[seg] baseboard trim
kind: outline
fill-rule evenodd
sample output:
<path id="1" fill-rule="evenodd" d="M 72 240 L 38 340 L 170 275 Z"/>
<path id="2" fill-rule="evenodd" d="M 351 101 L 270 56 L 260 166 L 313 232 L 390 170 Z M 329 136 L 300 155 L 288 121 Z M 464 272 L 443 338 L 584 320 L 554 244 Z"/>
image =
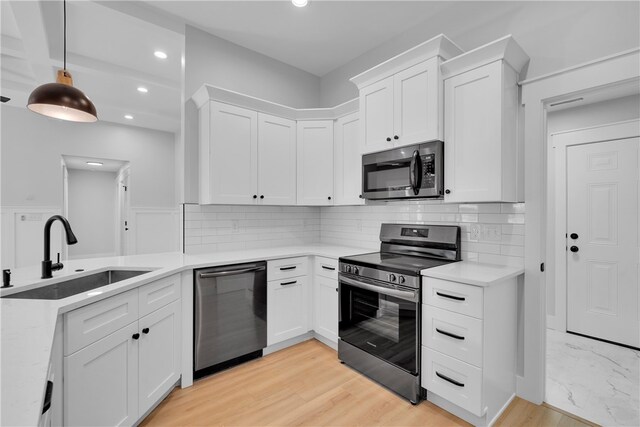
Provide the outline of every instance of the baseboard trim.
<path id="1" fill-rule="evenodd" d="M 272 345 L 267 347 L 263 351 L 263 356 L 265 356 L 284 349 L 286 348 L 314 338 L 314 331 L 309 331 L 304 334 Z"/>
<path id="2" fill-rule="evenodd" d="M 337 342 L 335 342 L 321 335 L 316 332 L 314 332 L 313 336 L 316 340 L 329 347 L 336 351 L 338 347 Z"/>
<path id="3" fill-rule="evenodd" d="M 516 396 L 515 392 L 506 402 L 503 406 L 496 414 L 493 418 L 488 424 L 488 426 L 493 426 L 502 415 L 504 412 L 509 406 L 512 403 Z"/>
<path id="4" fill-rule="evenodd" d="M 140 425 L 142 421 L 162 403 L 175 388 L 180 386 L 180 383 L 181 379 L 179 378 L 174 385 L 174 386 L 169 388 L 156 403 L 149 408 L 133 425 L 136 426 Z"/>
<path id="5" fill-rule="evenodd" d="M 561 413 L 566 416 L 593 427 L 599 427 L 599 425 L 580 417 L 577 415 L 569 412 L 565 410 L 561 409 L 546 402 L 544 402 L 540 405 L 548 408 L 558 412 Z"/>

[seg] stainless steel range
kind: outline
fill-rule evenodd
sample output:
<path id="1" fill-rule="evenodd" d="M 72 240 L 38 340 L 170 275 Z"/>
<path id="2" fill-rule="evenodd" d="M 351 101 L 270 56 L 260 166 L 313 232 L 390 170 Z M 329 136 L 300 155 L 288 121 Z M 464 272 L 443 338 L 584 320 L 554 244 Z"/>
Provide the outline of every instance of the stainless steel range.
<path id="1" fill-rule="evenodd" d="M 460 260 L 460 228 L 456 226 L 443 226 L 400 224 L 382 224 L 380 235 L 381 247 L 379 252 L 340 258 L 339 271 L 339 293 L 340 309 L 338 355 L 341 361 L 414 403 L 419 403 L 420 396 L 421 270 Z"/>

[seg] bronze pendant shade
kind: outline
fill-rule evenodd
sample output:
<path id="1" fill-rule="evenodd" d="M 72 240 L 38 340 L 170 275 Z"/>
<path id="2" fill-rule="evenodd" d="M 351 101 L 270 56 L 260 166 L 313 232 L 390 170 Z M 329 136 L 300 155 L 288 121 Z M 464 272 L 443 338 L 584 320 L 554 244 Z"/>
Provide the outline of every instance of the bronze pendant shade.
<path id="1" fill-rule="evenodd" d="M 29 97 L 27 106 L 30 110 L 43 115 L 67 121 L 82 122 L 94 122 L 98 120 L 96 108 L 89 98 L 80 90 L 74 87 L 71 75 L 66 69 L 66 0 L 63 2 L 64 16 L 64 69 L 58 71 L 56 82 L 44 84 L 33 90 Z"/>

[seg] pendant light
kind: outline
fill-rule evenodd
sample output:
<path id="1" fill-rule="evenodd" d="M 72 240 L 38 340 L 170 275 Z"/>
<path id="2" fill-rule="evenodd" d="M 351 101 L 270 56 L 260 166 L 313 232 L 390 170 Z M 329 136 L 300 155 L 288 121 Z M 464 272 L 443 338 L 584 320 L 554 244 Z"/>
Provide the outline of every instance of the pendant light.
<path id="1" fill-rule="evenodd" d="M 94 122 L 98 120 L 95 106 L 87 96 L 80 90 L 74 87 L 72 77 L 66 68 L 66 0 L 63 0 L 63 11 L 64 51 L 63 55 L 64 63 L 62 71 L 58 69 L 56 83 L 50 83 L 44 84 L 38 87 L 30 94 L 27 107 L 32 111 L 47 116 L 63 120 L 77 122 Z"/>

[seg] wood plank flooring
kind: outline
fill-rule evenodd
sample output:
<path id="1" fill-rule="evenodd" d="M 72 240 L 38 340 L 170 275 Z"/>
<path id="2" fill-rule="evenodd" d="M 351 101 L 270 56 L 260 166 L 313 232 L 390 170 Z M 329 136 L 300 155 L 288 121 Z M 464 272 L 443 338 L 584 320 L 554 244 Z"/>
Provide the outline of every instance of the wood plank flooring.
<path id="1" fill-rule="evenodd" d="M 339 363 L 334 350 L 315 340 L 308 341 L 195 382 L 193 387 L 182 389 L 177 388 L 143 421 L 142 426 L 372 426 L 469 426 L 467 423 L 426 401 L 414 406 L 353 370 Z M 576 427 L 589 425 L 546 406 L 538 406 L 517 398 L 497 423 L 498 426 Z"/>

